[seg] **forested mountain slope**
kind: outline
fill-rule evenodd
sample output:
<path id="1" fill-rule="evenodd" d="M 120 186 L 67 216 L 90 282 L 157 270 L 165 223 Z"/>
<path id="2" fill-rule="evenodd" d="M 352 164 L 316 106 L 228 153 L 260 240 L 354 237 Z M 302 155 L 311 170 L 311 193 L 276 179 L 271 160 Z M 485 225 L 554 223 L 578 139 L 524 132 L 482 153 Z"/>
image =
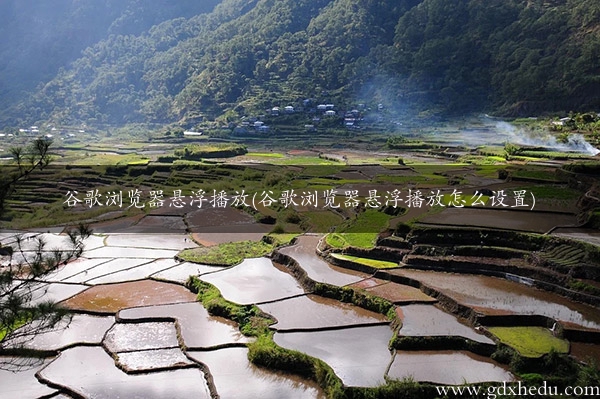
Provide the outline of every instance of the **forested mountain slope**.
<path id="1" fill-rule="evenodd" d="M 211 13 L 167 20 L 141 33 L 111 35 L 86 49 L 81 57 L 24 101 L 2 114 L 3 124 L 25 121 L 52 120 L 61 123 L 85 122 L 120 124 L 131 122 L 192 123 L 201 117 L 214 118 L 225 113 L 234 117 L 278 106 L 301 103 L 302 99 L 311 98 L 332 102 L 341 107 L 359 102 L 384 102 L 392 108 L 415 111 L 426 110 L 445 113 L 481 111 L 520 115 L 559 111 L 600 110 L 600 3 L 595 0 L 224 0 Z"/>
<path id="2" fill-rule="evenodd" d="M 82 50 L 112 35 L 140 34 L 160 22 L 179 17 L 189 17 L 212 10 L 219 0 L 159 0 L 155 1 L 129 0 L 2 0 L 0 6 L 0 105 L 4 106 L 23 97 L 23 92 L 34 90 L 39 83 L 53 78 L 61 67 L 67 67 L 73 61 L 80 57 Z"/>

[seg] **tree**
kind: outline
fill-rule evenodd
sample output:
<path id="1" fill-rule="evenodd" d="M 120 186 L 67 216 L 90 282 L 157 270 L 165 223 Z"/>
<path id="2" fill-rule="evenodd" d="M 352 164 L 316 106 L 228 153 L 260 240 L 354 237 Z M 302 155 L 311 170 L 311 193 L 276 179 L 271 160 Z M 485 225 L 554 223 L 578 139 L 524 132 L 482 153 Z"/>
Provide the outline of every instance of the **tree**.
<path id="1" fill-rule="evenodd" d="M 21 234 L 17 234 L 9 238 L 10 246 L 0 246 L 0 251 L 7 259 L 0 267 L 0 353 L 23 354 L 26 343 L 42 332 L 58 327 L 60 322 L 69 322 L 69 312 L 55 303 L 43 299 L 43 292 L 37 295 L 36 290 L 41 288 L 41 279 L 61 265 L 81 256 L 84 248 L 83 241 L 92 234 L 87 226 L 81 225 L 76 229 L 72 229 L 67 232 L 67 243 L 63 248 L 49 249 L 46 242 L 40 235 L 36 236 Z M 14 166 L 7 166 L 2 168 L 0 184 L 0 215 L 4 209 L 5 202 L 14 191 L 18 184 L 36 170 L 45 168 L 51 160 L 49 149 L 52 141 L 39 138 L 26 148 L 15 148 L 11 150 L 14 158 Z M 4 357 L 0 362 L 0 368 L 10 369 L 14 370 L 33 363 L 26 358 L 16 362 Z"/>

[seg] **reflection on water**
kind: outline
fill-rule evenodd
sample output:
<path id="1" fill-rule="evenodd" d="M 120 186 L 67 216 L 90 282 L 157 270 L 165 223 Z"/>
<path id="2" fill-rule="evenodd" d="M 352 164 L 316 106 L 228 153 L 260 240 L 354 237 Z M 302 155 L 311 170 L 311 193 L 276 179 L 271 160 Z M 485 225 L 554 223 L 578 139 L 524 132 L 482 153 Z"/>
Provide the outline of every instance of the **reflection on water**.
<path id="1" fill-rule="evenodd" d="M 377 323 L 386 322 L 387 320 L 384 316 L 361 308 L 350 304 L 340 302 L 335 300 L 314 295 L 304 296 L 266 304 L 261 304 L 259 307 L 264 311 L 275 317 L 279 321 L 273 327 L 279 330 L 294 329 L 319 328 L 341 326 L 348 326 L 358 324 Z"/>
<path id="2" fill-rule="evenodd" d="M 391 355 L 388 349 L 388 343 L 392 336 L 392 330 L 387 326 L 374 326 L 327 331 L 287 333 L 275 333 L 274 340 L 277 344 L 283 347 L 300 351 L 321 359 L 331 366 L 336 374 L 341 378 L 345 385 L 373 387 L 385 383 L 384 374 L 391 359 Z"/>
<path id="3" fill-rule="evenodd" d="M 475 383 L 493 381 L 514 381 L 513 375 L 489 359 L 469 352 L 431 351 L 419 351 L 415 352 L 403 351 L 398 351 L 389 372 L 389 377 L 399 379 L 411 377 L 418 381 L 424 381 L 442 384 L 452 384 Z"/>
<path id="4" fill-rule="evenodd" d="M 322 282 L 340 286 L 355 283 L 367 277 L 366 274 L 345 269 L 331 265 L 324 261 L 316 254 L 315 250 L 320 239 L 318 236 L 313 236 L 308 235 L 298 237 L 296 245 L 280 249 L 281 253 L 289 256 L 295 260 L 306 272 L 308 277 L 318 282 Z"/>
<path id="5" fill-rule="evenodd" d="M 55 350 L 78 343 L 99 344 L 107 331 L 114 323 L 115 319 L 113 316 L 99 317 L 82 314 L 74 314 L 69 324 L 60 322 L 54 329 L 37 335 L 29 342 L 24 345 L 28 348 L 43 350 Z"/>
<path id="6" fill-rule="evenodd" d="M 104 343 L 108 350 L 115 352 L 178 347 L 177 333 L 173 322 L 148 322 L 148 323 L 130 324 L 132 323 L 122 324 L 117 324 L 110 329 L 106 335 Z"/>
<path id="7" fill-rule="evenodd" d="M 189 352 L 190 357 L 207 365 L 214 380 L 218 393 L 222 399 L 233 398 L 252 398 L 269 399 L 292 398 L 323 399 L 325 395 L 317 384 L 311 381 L 303 379 L 295 375 L 275 372 L 264 368 L 259 368 L 248 361 L 247 356 L 248 348 L 226 348 L 213 351 L 201 352 Z"/>
<path id="8" fill-rule="evenodd" d="M 173 349 L 167 349 L 147 350 L 119 353 L 115 355 L 117 363 L 121 365 L 126 370 L 133 370 L 137 371 L 169 368 L 175 366 L 189 365 L 193 364 L 178 347 Z"/>
<path id="9" fill-rule="evenodd" d="M 186 347 L 191 348 L 207 348 L 230 343 L 236 343 L 247 342 L 251 339 L 242 335 L 239 331 L 237 324 L 229 320 L 219 317 L 209 315 L 205 308 L 198 302 L 186 303 L 167 305 L 163 305 L 126 309 L 119 312 L 119 317 L 124 320 L 134 320 L 144 318 L 158 318 L 167 317 L 177 319 L 180 329 L 181 336 Z"/>
<path id="10" fill-rule="evenodd" d="M 575 302 L 560 296 L 517 283 L 492 277 L 428 271 L 408 270 L 394 271 L 394 272 L 420 281 L 429 286 L 439 290 L 463 304 L 474 307 L 485 313 L 523 314 L 527 315 L 532 314 L 542 315 L 569 322 L 588 328 L 600 329 L 600 311 L 593 307 Z"/>
<path id="11" fill-rule="evenodd" d="M 224 298 L 239 304 L 250 304 L 280 299 L 305 293 L 298 282 L 289 274 L 275 267 L 269 258 L 253 258 L 244 260 L 241 264 L 226 270 L 201 276 L 201 279 L 214 285 L 220 290 Z"/>
<path id="12" fill-rule="evenodd" d="M 188 399 L 193 398 L 210 398 L 210 393 L 203 374 L 199 369 L 186 369 L 143 374 L 130 375 L 120 370 L 116 367 L 113 359 L 100 347 L 75 347 L 62 352 L 60 356 L 39 373 L 42 378 L 56 384 L 65 386 L 82 396 L 96 399 L 133 398 L 155 399 L 172 398 Z"/>
<path id="13" fill-rule="evenodd" d="M 24 365 L 23 359 L 12 358 L 0 356 L 0 397 L 4 399 L 11 399 L 34 398 L 45 397 L 56 392 L 56 391 L 41 383 L 36 379 L 35 374 L 42 366 L 41 362 L 35 362 L 29 365 L 26 360 L 23 368 L 17 368 L 16 364 Z M 42 364 L 47 364 L 50 360 L 44 360 Z"/>
<path id="14" fill-rule="evenodd" d="M 475 330 L 468 326 L 459 322 L 456 317 L 443 311 L 432 305 L 426 305 L 414 304 L 400 307 L 398 311 L 399 315 L 402 320 L 402 327 L 400 331 L 400 335 L 407 336 L 441 336 L 445 335 L 460 336 L 484 343 L 494 344 L 494 341 L 482 334 L 477 333 Z"/>

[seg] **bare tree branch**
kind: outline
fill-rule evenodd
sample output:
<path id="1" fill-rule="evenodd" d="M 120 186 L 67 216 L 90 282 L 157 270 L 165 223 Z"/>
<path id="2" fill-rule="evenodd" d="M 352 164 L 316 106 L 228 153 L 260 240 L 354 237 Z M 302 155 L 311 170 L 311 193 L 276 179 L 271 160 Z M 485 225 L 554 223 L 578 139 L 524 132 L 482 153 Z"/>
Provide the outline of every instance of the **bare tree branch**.
<path id="1" fill-rule="evenodd" d="M 54 303 L 40 300 L 45 293 L 41 291 L 42 279 L 61 265 L 79 257 L 83 253 L 84 241 L 92 232 L 87 226 L 81 225 L 77 228 L 67 231 L 65 249 L 47 249 L 48 243 L 41 234 L 32 240 L 30 236 L 16 235 L 10 249 L 2 248 L 4 253 L 8 253 L 8 263 L 0 266 L 0 354 L 23 355 L 22 359 L 18 357 L 7 357 L 0 361 L 0 369 L 9 369 L 13 371 L 33 362 L 36 358 L 29 358 L 36 353 L 26 346 L 38 335 L 56 328 L 64 328 L 70 322 L 70 314 L 67 310 Z M 51 141 L 37 138 L 26 151 L 19 148 L 11 149 L 16 169 L 11 173 L 0 173 L 0 214 L 4 208 L 4 204 L 20 181 L 27 178 L 34 170 L 46 167 L 51 160 L 49 152 Z"/>

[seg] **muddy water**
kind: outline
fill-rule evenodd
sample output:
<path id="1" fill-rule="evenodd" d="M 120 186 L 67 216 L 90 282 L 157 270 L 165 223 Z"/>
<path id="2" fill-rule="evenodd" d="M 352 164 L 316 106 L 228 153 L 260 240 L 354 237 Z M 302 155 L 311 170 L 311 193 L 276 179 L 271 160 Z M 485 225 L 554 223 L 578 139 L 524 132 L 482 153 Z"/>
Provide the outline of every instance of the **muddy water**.
<path id="1" fill-rule="evenodd" d="M 410 286 L 395 283 L 375 278 L 369 278 L 351 285 L 353 287 L 363 289 L 369 293 L 386 299 L 397 304 L 403 303 L 428 302 L 436 302 L 435 299 L 427 295 L 418 289 Z"/>
<path id="2" fill-rule="evenodd" d="M 31 367 L 35 364 L 23 368 L 18 368 L 16 364 L 13 368 L 8 365 L 15 363 L 22 364 L 23 360 L 14 358 L 0 356 L 0 391 L 0 397 L 4 399 L 11 399 L 34 398 L 45 397 L 56 392 L 55 390 L 41 383 L 35 378 L 35 374 L 39 368 L 48 363 L 51 359 L 35 363 L 36 367 Z"/>
<path id="3" fill-rule="evenodd" d="M 112 352 L 138 351 L 140 350 L 170 348 L 179 346 L 177 338 L 177 334 L 174 323 L 170 322 L 146 322 L 144 323 L 119 323 L 114 325 L 107 333 L 103 342 L 107 349 Z"/>
<path id="4" fill-rule="evenodd" d="M 394 271 L 394 272 L 420 281 L 431 287 L 438 289 L 463 304 L 474 307 L 478 310 L 490 314 L 534 314 L 543 315 L 589 328 L 600 329 L 600 311 L 596 308 L 586 305 L 577 303 L 562 297 L 521 284 L 493 277 L 413 270 Z"/>
<path id="5" fill-rule="evenodd" d="M 89 311 L 108 313 L 114 313 L 121 309 L 138 306 L 144 306 L 188 302 L 194 301 L 196 296 L 184 287 L 172 284 L 148 280 L 133 282 L 95 286 L 61 303 L 68 308 Z"/>
<path id="6" fill-rule="evenodd" d="M 345 326 L 386 322 L 388 320 L 384 316 L 347 303 L 342 303 L 336 300 L 321 297 L 314 295 L 304 296 L 266 304 L 261 304 L 259 307 L 264 311 L 274 316 L 279 322 L 272 327 L 278 330 L 319 328 Z"/>
<path id="7" fill-rule="evenodd" d="M 220 290 L 224 298 L 239 304 L 250 304 L 280 299 L 305 293 L 297 281 L 289 274 L 275 267 L 270 259 L 264 258 L 245 259 L 242 263 L 234 267 L 219 272 L 201 276 L 201 279 L 214 285 Z"/>
<path id="8" fill-rule="evenodd" d="M 63 351 L 60 356 L 39 373 L 42 378 L 66 387 L 80 395 L 96 399 L 129 398 L 161 399 L 166 398 L 210 398 L 210 394 L 202 372 L 197 369 L 189 369 L 142 374 L 128 375 L 116 367 L 113 359 L 100 347 L 77 347 Z"/>
<path id="9" fill-rule="evenodd" d="M 493 381 L 513 381 L 515 376 L 489 359 L 468 352 L 432 351 L 398 351 L 393 362 L 388 374 L 390 378 L 400 379 L 411 377 L 418 381 L 424 381 L 442 384 L 456 385 L 465 383 L 475 383 Z"/>
<path id="10" fill-rule="evenodd" d="M 291 374 L 278 373 L 264 368 L 256 367 L 247 360 L 247 348 L 226 348 L 213 351 L 201 352 L 188 352 L 190 357 L 207 365 L 213 377 L 218 393 L 222 399 L 247 397 L 248 398 L 275 399 L 286 398 L 312 398 L 324 399 L 325 395 L 317 384 Z"/>
<path id="11" fill-rule="evenodd" d="M 194 302 L 190 303 L 185 303 L 169 305 L 142 307 L 126 309 L 119 312 L 119 318 L 125 320 L 134 320 L 144 318 L 153 318 L 171 317 L 177 319 L 180 329 L 182 338 L 187 348 L 208 348 L 225 344 L 249 342 L 251 339 L 242 335 L 239 331 L 237 324 L 224 318 L 211 316 L 200 303 Z"/>
<path id="12" fill-rule="evenodd" d="M 321 359 L 327 363 L 347 386 L 362 386 L 371 387 L 385 383 L 384 374 L 391 360 L 391 355 L 387 346 L 393 331 L 387 326 L 373 326 L 338 330 L 314 332 L 276 333 L 273 338 L 277 344 L 283 347 L 300 351 Z"/>
<path id="13" fill-rule="evenodd" d="M 365 274 L 345 269 L 330 265 L 319 257 L 315 251 L 321 236 L 299 236 L 296 245 L 281 249 L 280 252 L 291 257 L 298 262 L 302 269 L 305 270 L 309 277 L 318 282 L 322 282 L 342 286 L 357 282 L 369 276 Z"/>
<path id="14" fill-rule="evenodd" d="M 424 305 L 416 304 L 399 307 L 397 310 L 399 316 L 402 321 L 402 327 L 399 334 L 403 336 L 459 336 L 471 339 L 478 342 L 494 344 L 494 341 L 482 334 L 477 333 L 474 329 L 467 325 L 460 323 L 456 317 L 443 311 L 432 305 Z"/>
<path id="15" fill-rule="evenodd" d="M 113 316 L 99 317 L 82 314 L 74 314 L 70 323 L 60 323 L 52 330 L 37 335 L 29 342 L 25 344 L 25 347 L 42 350 L 55 350 L 78 343 L 99 344 L 102 340 L 107 330 L 113 325 L 115 320 Z"/>
<path id="16" fill-rule="evenodd" d="M 576 358 L 581 361 L 588 362 L 591 360 L 595 361 L 597 365 L 600 364 L 600 345 L 598 344 L 571 342 L 570 345 L 570 354 Z"/>

